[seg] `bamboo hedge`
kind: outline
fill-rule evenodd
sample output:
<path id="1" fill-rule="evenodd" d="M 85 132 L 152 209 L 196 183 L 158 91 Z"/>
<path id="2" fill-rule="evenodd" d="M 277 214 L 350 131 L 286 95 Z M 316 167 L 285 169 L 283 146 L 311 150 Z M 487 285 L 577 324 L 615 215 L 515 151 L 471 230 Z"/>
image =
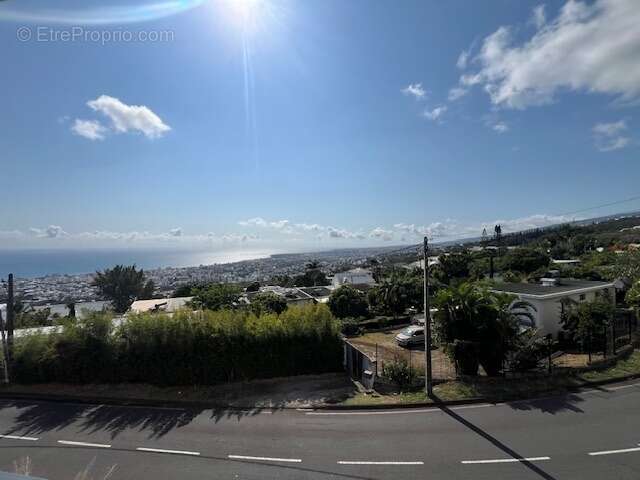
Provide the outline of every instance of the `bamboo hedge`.
<path id="1" fill-rule="evenodd" d="M 339 371 L 342 367 L 342 346 L 339 324 L 324 305 L 309 305 L 300 307 L 291 307 L 281 314 L 264 314 L 257 317 L 250 311 L 181 311 L 172 315 L 157 313 L 130 315 L 117 326 L 108 314 L 94 314 L 86 319 L 65 323 L 60 333 L 47 334 L 37 333 L 17 339 L 14 357 L 13 378 L 18 383 L 62 382 L 69 383 L 103 383 L 140 382 L 161 385 L 210 385 L 224 382 Z"/>

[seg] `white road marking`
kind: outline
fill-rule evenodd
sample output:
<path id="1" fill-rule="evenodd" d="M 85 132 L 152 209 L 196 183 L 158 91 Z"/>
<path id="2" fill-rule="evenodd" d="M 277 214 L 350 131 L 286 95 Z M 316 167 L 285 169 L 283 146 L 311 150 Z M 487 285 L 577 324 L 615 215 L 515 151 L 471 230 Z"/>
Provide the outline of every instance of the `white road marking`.
<path id="1" fill-rule="evenodd" d="M 160 453 L 173 454 L 184 455 L 199 456 L 201 452 L 175 450 L 163 449 L 150 448 L 142 447 L 137 447 L 136 450 L 139 451 L 155 453 Z"/>
<path id="2" fill-rule="evenodd" d="M 602 451 L 593 452 L 589 452 L 588 455 L 593 456 L 606 455 L 624 453 L 636 452 L 640 451 L 640 447 L 636 447 L 638 448 L 631 448 L 614 450 Z"/>
<path id="3" fill-rule="evenodd" d="M 289 458 L 282 458 L 264 457 L 254 456 L 232 455 L 228 455 L 228 458 L 232 459 L 241 460 L 269 461 L 282 462 L 297 463 L 301 463 L 302 461 L 301 459 Z"/>
<path id="4" fill-rule="evenodd" d="M 608 387 L 604 388 L 607 390 L 613 391 L 625 389 L 630 388 L 638 387 L 640 384 L 636 383 L 632 384 L 618 386 Z"/>
<path id="5" fill-rule="evenodd" d="M 7 435 L 0 435 L 0 438 L 19 440 L 36 441 L 39 439 L 36 437 L 21 436 Z"/>
<path id="6" fill-rule="evenodd" d="M 379 415 L 408 414 L 427 413 L 442 412 L 441 408 L 434 407 L 423 409 L 385 410 L 361 411 L 342 411 L 338 412 L 332 411 L 324 412 L 326 411 L 317 411 L 307 412 L 306 415 L 318 415 L 322 416 L 339 415 Z M 448 408 L 451 410 L 458 410 L 482 408 L 501 406 L 505 404 L 479 404 L 475 405 L 467 405 Z"/>
<path id="7" fill-rule="evenodd" d="M 58 439 L 58 443 L 66 445 L 77 446 L 81 446 L 99 448 L 111 448 L 111 445 L 105 444 L 90 443 L 73 441 L 59 440 Z"/>
<path id="8" fill-rule="evenodd" d="M 550 457 L 546 456 L 542 457 L 537 457 L 515 458 L 496 459 L 480 460 L 466 460 L 460 462 L 463 464 L 483 464 L 506 463 L 525 462 L 541 461 L 550 460 Z"/>
<path id="9" fill-rule="evenodd" d="M 337 464 L 348 465 L 424 465 L 424 461 L 338 461 Z"/>

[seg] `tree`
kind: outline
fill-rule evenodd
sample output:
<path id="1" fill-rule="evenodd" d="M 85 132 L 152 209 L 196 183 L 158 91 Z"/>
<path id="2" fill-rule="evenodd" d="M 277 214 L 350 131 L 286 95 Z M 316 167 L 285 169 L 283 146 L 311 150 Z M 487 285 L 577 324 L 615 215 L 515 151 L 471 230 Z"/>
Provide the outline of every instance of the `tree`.
<path id="1" fill-rule="evenodd" d="M 349 285 L 344 285 L 337 289 L 330 295 L 328 303 L 329 308 L 334 316 L 341 319 L 348 318 L 354 318 L 369 317 L 369 312 L 368 303 L 364 293 Z"/>
<path id="2" fill-rule="evenodd" d="M 279 315 L 287 309 L 287 301 L 282 297 L 272 292 L 266 292 L 256 295 L 251 301 L 251 309 L 257 317 L 258 317 L 264 313 L 274 313 Z"/>
<path id="3" fill-rule="evenodd" d="M 506 270 L 515 271 L 528 274 L 545 267 L 550 263 L 550 257 L 541 251 L 529 248 L 516 248 L 518 249 L 511 250 L 501 258 L 501 268 L 504 272 Z"/>
<path id="4" fill-rule="evenodd" d="M 384 314 L 391 314 L 395 319 L 399 315 L 404 313 L 409 305 L 410 292 L 408 290 L 406 282 L 396 276 L 394 276 L 389 279 L 385 279 L 382 283 L 370 291 L 369 299 L 375 309 Z"/>
<path id="5" fill-rule="evenodd" d="M 507 354 L 517 348 L 517 340 L 523 317 L 533 321 L 532 305 L 527 302 L 519 301 L 515 296 L 490 291 L 481 283 L 466 282 L 459 285 L 440 291 L 433 302 L 438 309 L 435 319 L 435 332 L 440 341 L 445 344 L 447 353 L 453 358 L 459 371 L 468 374 L 477 374 L 478 362 L 482 365 L 488 375 L 497 375 Z"/>
<path id="6" fill-rule="evenodd" d="M 115 312 L 120 313 L 125 313 L 136 299 L 148 298 L 153 294 L 154 286 L 152 280 L 146 281 L 143 270 L 137 270 L 135 265 L 127 266 L 117 264 L 114 268 L 96 272 L 93 282 L 101 295 L 111 301 L 112 306 Z"/>
<path id="7" fill-rule="evenodd" d="M 196 286 L 189 284 L 185 284 L 177 287 L 173 292 L 172 296 L 175 297 L 189 297 L 193 295 L 193 290 Z"/>
<path id="8" fill-rule="evenodd" d="M 450 284 L 455 280 L 466 279 L 470 273 L 470 266 L 472 259 L 469 253 L 465 251 L 466 252 L 453 253 L 446 255 L 440 255 L 438 267 L 434 270 L 434 276 L 443 283 Z"/>
<path id="9" fill-rule="evenodd" d="M 324 273 L 321 271 L 319 261 L 311 261 L 306 265 L 304 274 L 295 277 L 294 282 L 296 286 L 303 287 L 321 286 L 328 285 L 329 282 Z"/>
<path id="10" fill-rule="evenodd" d="M 221 284 L 213 284 L 201 287 L 195 289 L 192 304 L 197 308 L 212 310 L 232 309 L 236 307 L 242 293 L 242 289 L 235 285 L 219 283 Z"/>
<path id="11" fill-rule="evenodd" d="M 640 280 L 640 251 L 628 251 L 616 256 L 613 270 L 614 278 L 618 278 L 622 277 L 627 278 L 633 282 Z"/>
<path id="12" fill-rule="evenodd" d="M 636 308 L 636 309 L 640 308 L 640 281 L 636 281 L 626 293 L 625 296 L 625 300 L 627 304 Z"/>
<path id="13" fill-rule="evenodd" d="M 76 316 L 76 306 L 74 301 L 72 300 L 68 300 L 65 305 L 68 310 L 67 318 L 75 318 Z"/>
<path id="14" fill-rule="evenodd" d="M 255 292 L 259 291 L 261 284 L 257 281 L 254 282 L 250 283 L 245 289 L 246 292 Z"/>
<path id="15" fill-rule="evenodd" d="M 613 320 L 615 309 L 610 299 L 606 298 L 597 298 L 590 302 L 584 302 L 580 303 L 573 301 L 564 304 L 561 318 L 561 322 L 566 338 L 581 345 L 590 352 L 593 351 L 594 346 L 602 346 L 606 338 L 607 329 Z"/>

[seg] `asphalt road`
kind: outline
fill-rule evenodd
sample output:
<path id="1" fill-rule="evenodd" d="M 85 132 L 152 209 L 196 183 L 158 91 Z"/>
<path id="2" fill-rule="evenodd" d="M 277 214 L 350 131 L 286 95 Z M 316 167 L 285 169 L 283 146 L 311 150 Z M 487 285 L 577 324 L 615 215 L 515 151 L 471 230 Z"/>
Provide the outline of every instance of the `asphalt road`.
<path id="1" fill-rule="evenodd" d="M 243 411 L 139 408 L 34 402 L 0 401 L 0 470 L 11 472 L 28 469 L 32 476 L 54 479 L 214 479 L 325 478 L 346 479 L 591 479 L 640 479 L 640 383 L 627 383 L 560 397 L 503 404 L 386 411 L 325 411 L 267 410 Z"/>

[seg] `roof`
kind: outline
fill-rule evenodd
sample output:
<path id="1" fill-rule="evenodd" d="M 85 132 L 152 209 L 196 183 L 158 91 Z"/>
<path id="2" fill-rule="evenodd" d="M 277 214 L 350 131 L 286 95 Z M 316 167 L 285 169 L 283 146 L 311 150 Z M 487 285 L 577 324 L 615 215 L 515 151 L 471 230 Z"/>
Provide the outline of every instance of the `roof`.
<path id="1" fill-rule="evenodd" d="M 502 283 L 498 283 L 492 286 L 492 290 L 521 295 L 540 297 L 577 293 L 583 291 L 602 289 L 615 286 L 612 282 L 602 282 L 585 280 L 571 279 L 559 279 L 559 284 L 551 286 L 544 286 L 540 284 L 526 283 L 512 283 L 506 282 Z"/>
<path id="2" fill-rule="evenodd" d="M 193 299 L 193 297 L 176 297 L 172 298 L 168 298 L 145 300 L 140 300 L 136 301 L 131 305 L 130 310 L 135 313 L 142 313 L 152 311 L 173 312 L 181 308 L 185 308 L 187 303 Z"/>
<path id="3" fill-rule="evenodd" d="M 315 298 L 327 297 L 330 296 L 332 291 L 326 286 L 318 286 L 314 287 L 302 287 L 298 289 Z"/>
<path id="4" fill-rule="evenodd" d="M 371 271 L 367 269 L 359 267 L 353 269 L 345 271 L 335 273 L 334 276 L 342 275 L 346 276 L 353 275 L 371 275 Z"/>

